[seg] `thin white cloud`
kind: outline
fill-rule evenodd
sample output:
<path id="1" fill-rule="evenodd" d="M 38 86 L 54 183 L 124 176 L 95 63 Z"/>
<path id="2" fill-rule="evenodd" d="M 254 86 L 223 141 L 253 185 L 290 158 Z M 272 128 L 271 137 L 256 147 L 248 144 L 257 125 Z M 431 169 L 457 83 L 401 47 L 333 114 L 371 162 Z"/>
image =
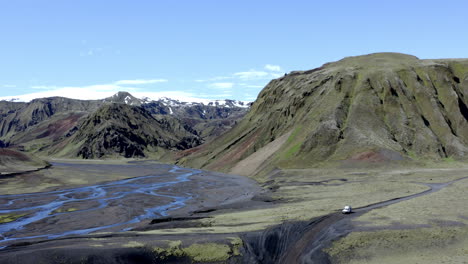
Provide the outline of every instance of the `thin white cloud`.
<path id="1" fill-rule="evenodd" d="M 281 71 L 281 67 L 277 65 L 267 64 L 263 67 L 267 70 L 272 71 L 279 72 Z"/>
<path id="2" fill-rule="evenodd" d="M 264 80 L 276 78 L 280 77 L 284 74 L 281 73 L 282 69 L 279 65 L 266 64 L 264 67 L 265 70 L 258 70 L 252 69 L 248 71 L 237 72 L 232 74 L 229 76 L 219 76 L 211 78 L 203 79 L 198 79 L 194 81 L 199 83 L 203 82 L 218 81 L 222 80 L 235 79 L 239 79 L 243 81 L 256 80 Z"/>
<path id="3" fill-rule="evenodd" d="M 211 78 L 210 77 L 209 81 L 216 81 L 230 79 L 233 77 L 225 76 L 219 76 Z"/>
<path id="4" fill-rule="evenodd" d="M 216 93 L 204 94 L 200 94 L 199 96 L 207 98 L 211 98 L 215 100 L 232 99 L 233 99 L 233 94 L 229 92 L 225 92 L 221 91 L 221 93 Z"/>
<path id="5" fill-rule="evenodd" d="M 221 99 L 227 99 L 232 97 L 232 93 L 222 93 L 218 94 L 216 94 L 210 95 L 214 98 Z"/>
<path id="6" fill-rule="evenodd" d="M 100 48 L 90 48 L 84 51 L 81 51 L 80 54 L 81 57 L 86 56 L 91 56 L 103 53 L 104 49 L 105 48 L 98 47 Z"/>
<path id="7" fill-rule="evenodd" d="M 15 97 L 19 101 L 23 101 L 27 102 L 37 98 L 52 97 L 58 96 L 63 97 L 86 100 L 106 98 L 112 95 L 120 89 L 112 90 L 108 89 L 96 90 L 96 87 L 100 86 L 88 86 L 86 87 L 60 87 L 49 90 L 13 96 L 5 97 L 0 97 L 0 100 L 10 100 Z M 99 87 L 102 88 L 107 88 L 105 87 Z"/>
<path id="8" fill-rule="evenodd" d="M 225 89 L 229 89 L 233 87 L 234 85 L 234 83 L 228 82 L 221 82 L 217 83 L 213 83 L 209 85 L 214 88 Z"/>
<path id="9" fill-rule="evenodd" d="M 232 77 L 226 76 L 216 76 L 218 77 L 214 77 L 206 79 L 198 79 L 194 81 L 197 82 L 207 82 L 218 81 L 230 79 L 234 78 L 231 76 Z"/>
<path id="10" fill-rule="evenodd" d="M 169 81 L 166 79 L 135 79 L 133 80 L 120 80 L 115 82 L 114 84 L 119 85 L 139 85 L 145 84 L 164 83 Z"/>
<path id="11" fill-rule="evenodd" d="M 34 86 L 29 87 L 33 89 L 44 90 L 51 90 L 60 88 L 56 86 L 41 85 L 38 85 Z"/>
<path id="12" fill-rule="evenodd" d="M 7 88 L 14 88 L 18 86 L 10 84 L 9 84 L 6 84 L 2 85 L 2 87 Z"/>
<path id="13" fill-rule="evenodd" d="M 33 88 L 41 91 L 31 93 L 5 97 L 0 97 L 0 100 L 10 100 L 28 102 L 34 99 L 57 96 L 85 100 L 94 100 L 103 99 L 111 96 L 120 91 L 127 91 L 138 98 L 148 98 L 151 100 L 157 100 L 161 98 L 169 98 L 186 102 L 199 102 L 208 103 L 212 100 L 218 98 L 229 98 L 233 95 L 228 91 L 222 90 L 232 87 L 234 83 L 213 83 L 214 87 L 218 87 L 220 93 L 212 93 L 205 95 L 201 95 L 198 91 L 194 92 L 182 91 L 176 91 L 172 90 L 168 91 L 160 91 L 154 92 L 138 87 L 133 87 L 118 85 L 117 82 L 107 84 L 102 84 L 83 86 L 64 86 L 62 87 L 56 86 L 38 85 Z M 128 80 L 123 80 L 118 83 L 125 84 L 129 84 Z M 141 82 L 132 82 L 136 84 L 141 84 Z"/>
<path id="14" fill-rule="evenodd" d="M 273 78 L 278 78 L 285 75 L 284 74 L 284 73 L 270 73 L 270 76 Z"/>
<path id="15" fill-rule="evenodd" d="M 263 85 L 254 85 L 244 84 L 241 86 L 249 88 L 262 88 L 265 86 Z"/>
<path id="16" fill-rule="evenodd" d="M 52 97 L 56 96 L 69 98 L 86 100 L 97 99 L 102 99 L 111 96 L 120 91 L 127 91 L 132 93 L 139 92 L 141 88 L 129 86 L 127 85 L 153 84 L 156 83 L 167 82 L 167 79 L 139 79 L 135 80 L 122 80 L 107 84 L 100 84 L 81 86 L 65 86 L 39 85 L 31 86 L 32 89 L 41 90 L 36 92 L 5 97 L 0 97 L 0 100 L 9 100 L 14 99 L 18 101 L 23 101 L 27 102 L 37 98 Z M 183 95 L 187 97 L 188 93 Z"/>
<path id="17" fill-rule="evenodd" d="M 200 95 L 184 91 L 176 91 L 170 90 L 172 91 L 147 92 L 142 91 L 138 92 L 133 92 L 132 95 L 138 98 L 148 98 L 151 100 L 157 100 L 161 98 L 169 98 L 185 102 L 199 102 L 204 100 L 209 101 L 208 99 L 203 99 L 197 98 L 195 97 Z"/>
<path id="18" fill-rule="evenodd" d="M 241 79 L 259 79 L 267 77 L 271 74 L 269 73 L 264 71 L 260 71 L 250 70 L 252 71 L 240 72 L 234 73 L 233 75 Z"/>
<path id="19" fill-rule="evenodd" d="M 185 102 L 201 102 L 207 104 L 214 98 L 220 96 L 213 94 L 205 97 L 208 98 L 199 98 L 200 94 L 181 91 L 161 91 L 157 92 L 145 91 L 140 91 L 136 88 L 131 88 L 114 85 L 92 85 L 84 87 L 62 87 L 51 90 L 32 93 L 14 96 L 4 97 L 0 97 L 0 100 L 9 100 L 28 102 L 34 99 L 57 96 L 85 100 L 97 100 L 109 97 L 120 91 L 129 91 L 134 96 L 138 98 L 146 98 L 152 100 L 157 100 L 161 98 L 169 98 Z"/>

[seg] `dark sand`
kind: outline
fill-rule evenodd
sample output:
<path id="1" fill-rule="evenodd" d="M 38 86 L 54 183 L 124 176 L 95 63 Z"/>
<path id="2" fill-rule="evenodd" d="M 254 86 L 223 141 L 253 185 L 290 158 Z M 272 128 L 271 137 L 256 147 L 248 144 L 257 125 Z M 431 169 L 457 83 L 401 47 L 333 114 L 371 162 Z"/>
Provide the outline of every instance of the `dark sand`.
<path id="1" fill-rule="evenodd" d="M 0 232 L 3 228 L 0 246 L 6 248 L 0 251 L 0 256 L 10 252 L 8 246 L 22 244 L 38 243 L 44 248 L 49 243 L 55 244 L 54 239 L 60 240 L 73 237 L 80 241 L 80 236 L 87 236 L 99 232 L 115 232 L 115 236 L 125 236 L 125 231 L 136 229 L 150 229 L 156 227 L 155 223 L 149 224 L 156 219 L 177 219 L 181 217 L 190 217 L 196 212 L 203 214 L 220 207 L 226 208 L 233 204 L 242 204 L 249 201 L 263 190 L 254 181 L 245 177 L 183 168 L 149 162 L 135 162 L 131 164 L 91 164 L 53 163 L 53 167 L 44 171 L 20 175 L 16 178 L 4 179 L 0 183 L 0 189 L 17 195 L 0 195 L 0 210 L 3 214 L 12 213 L 25 215 L 16 221 L 0 224 Z M 20 186 L 27 190 L 40 190 L 44 192 L 21 194 L 21 189 L 11 189 L 12 185 Z M 73 180 L 74 174 L 78 178 L 85 179 L 93 184 L 74 184 Z M 38 214 L 47 215 L 36 220 L 24 221 L 27 217 L 34 219 Z M 179 222 L 162 220 L 168 226 Z M 74 239 L 68 239 L 67 244 L 73 248 Z M 21 247 L 21 253 L 29 250 Z M 42 179 L 44 186 L 37 185 Z"/>

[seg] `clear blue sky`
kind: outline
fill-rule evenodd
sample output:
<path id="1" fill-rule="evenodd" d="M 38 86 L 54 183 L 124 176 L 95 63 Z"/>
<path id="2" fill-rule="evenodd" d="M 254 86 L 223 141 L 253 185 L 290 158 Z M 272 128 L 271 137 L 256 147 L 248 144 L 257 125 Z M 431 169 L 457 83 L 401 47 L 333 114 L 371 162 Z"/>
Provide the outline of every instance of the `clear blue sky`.
<path id="1" fill-rule="evenodd" d="M 33 93 L 37 96 L 55 94 L 72 97 L 98 97 L 120 90 L 127 90 L 140 96 L 146 94 L 176 96 L 180 95 L 213 99 L 230 98 L 242 100 L 253 100 L 268 80 L 293 70 L 307 70 L 344 57 L 386 51 L 407 53 L 423 58 L 468 57 L 468 1 L 293 1 L 218 1 L 108 1 L 66 0 L 46 1 L 0 0 L 0 30 L 1 34 L 0 63 L 0 98 Z"/>

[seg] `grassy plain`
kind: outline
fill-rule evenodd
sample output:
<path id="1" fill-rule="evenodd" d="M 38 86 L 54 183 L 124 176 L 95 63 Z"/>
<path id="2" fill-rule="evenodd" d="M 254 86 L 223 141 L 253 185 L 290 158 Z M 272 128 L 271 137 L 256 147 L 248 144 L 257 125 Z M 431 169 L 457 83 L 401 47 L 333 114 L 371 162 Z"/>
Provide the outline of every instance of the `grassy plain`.
<path id="1" fill-rule="evenodd" d="M 265 189 L 271 189 L 270 195 L 273 201 L 272 206 L 267 207 L 263 206 L 244 209 L 222 209 L 210 214 L 210 218 L 198 220 L 201 227 L 196 227 L 177 229 L 162 229 L 147 231 L 153 234 L 216 233 L 245 232 L 259 230 L 290 220 L 306 220 L 338 211 L 345 205 L 349 204 L 356 208 L 379 202 L 410 195 L 430 189 L 425 183 L 445 182 L 461 178 L 468 170 L 464 168 L 409 168 L 407 169 L 313 169 L 299 170 L 284 170 L 273 175 L 264 183 Z M 444 193 L 453 198 L 440 199 L 441 204 L 454 199 L 449 191 Z M 454 204 L 455 209 L 460 205 Z"/>

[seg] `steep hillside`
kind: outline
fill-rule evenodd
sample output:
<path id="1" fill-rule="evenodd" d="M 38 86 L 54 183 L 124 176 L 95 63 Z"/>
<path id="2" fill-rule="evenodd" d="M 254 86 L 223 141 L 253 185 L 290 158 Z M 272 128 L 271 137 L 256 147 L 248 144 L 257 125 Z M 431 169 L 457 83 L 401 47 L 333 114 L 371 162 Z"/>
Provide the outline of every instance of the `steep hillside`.
<path id="1" fill-rule="evenodd" d="M 6 175 L 14 173 L 18 173 L 35 170 L 48 166 L 48 163 L 30 155 L 14 150 L 10 149 L 0 148 L 0 175 Z"/>
<path id="2" fill-rule="evenodd" d="M 413 56 L 394 53 L 380 53 L 343 59 L 309 71 L 293 72 L 286 76 L 271 81 L 260 94 L 249 112 L 236 127 L 213 142 L 200 148 L 192 155 L 182 158 L 179 162 L 188 166 L 233 172 L 248 175 L 254 175 L 276 168 L 299 168 L 315 166 L 320 163 L 341 161 L 345 163 L 376 162 L 415 159 L 465 158 L 468 154 L 468 59 L 420 60 Z"/>
<path id="3" fill-rule="evenodd" d="M 190 148 L 200 144 L 200 139 L 190 131 L 184 128 L 177 119 L 169 118 L 156 119 L 147 111 L 140 107 L 123 104 L 105 104 L 92 114 L 86 118 L 72 137 L 60 144 L 58 148 L 55 148 L 59 155 L 74 156 L 85 158 L 100 158 L 106 156 L 111 156 L 120 155 L 127 158 L 132 157 L 145 157 L 149 153 L 159 153 L 165 150 L 178 150 Z"/>

